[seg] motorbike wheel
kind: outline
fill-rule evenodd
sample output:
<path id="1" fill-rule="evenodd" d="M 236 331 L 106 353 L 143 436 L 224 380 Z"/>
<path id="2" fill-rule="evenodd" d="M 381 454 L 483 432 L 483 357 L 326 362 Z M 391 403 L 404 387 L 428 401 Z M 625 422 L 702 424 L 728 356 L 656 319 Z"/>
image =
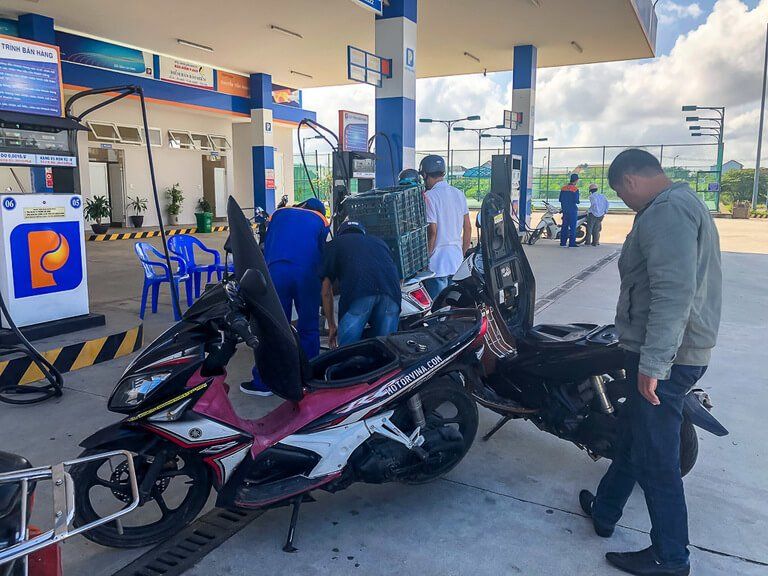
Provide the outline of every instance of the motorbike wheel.
<path id="1" fill-rule="evenodd" d="M 119 533 L 116 522 L 107 523 L 83 533 L 86 538 L 100 545 L 118 548 L 134 548 L 157 544 L 178 532 L 198 515 L 207 501 L 211 485 L 211 480 L 206 465 L 199 459 L 176 454 L 169 456 L 147 500 L 134 511 L 120 519 L 123 534 Z M 131 500 L 128 482 L 127 466 L 119 465 L 113 469 L 110 463 L 102 460 L 74 466 L 71 471 L 75 486 L 75 526 L 81 526 L 112 513 Z M 145 455 L 134 455 L 138 483 L 140 487 L 149 466 Z M 81 456 L 98 453 L 102 450 L 86 450 Z"/>
<path id="2" fill-rule="evenodd" d="M 697 460 L 698 454 L 698 439 L 695 428 L 688 418 L 684 417 L 681 425 L 680 436 L 681 437 L 680 450 L 681 475 L 684 477 L 692 470 Z"/>
<path id="3" fill-rule="evenodd" d="M 582 222 L 577 226 L 576 233 L 576 244 L 581 245 L 585 243 L 587 232 L 587 228 L 586 223 Z"/>
<path id="4" fill-rule="evenodd" d="M 430 461 L 438 455 L 438 463 L 427 468 L 427 463 L 417 470 L 399 479 L 406 484 L 423 484 L 434 480 L 450 471 L 462 460 L 473 443 L 478 427 L 478 413 L 476 403 L 460 384 L 447 375 L 434 380 L 420 389 L 419 393 L 426 422 L 426 429 L 422 432 L 435 430 L 444 427 L 452 428 L 460 433 L 462 445 L 458 451 L 453 450 L 448 454 L 439 454 L 431 453 L 427 442 L 422 447 L 427 451 Z M 409 434 L 415 429 L 408 407 L 404 406 L 393 416 L 397 423 L 409 422 L 410 426 L 403 425 L 402 430 Z"/>

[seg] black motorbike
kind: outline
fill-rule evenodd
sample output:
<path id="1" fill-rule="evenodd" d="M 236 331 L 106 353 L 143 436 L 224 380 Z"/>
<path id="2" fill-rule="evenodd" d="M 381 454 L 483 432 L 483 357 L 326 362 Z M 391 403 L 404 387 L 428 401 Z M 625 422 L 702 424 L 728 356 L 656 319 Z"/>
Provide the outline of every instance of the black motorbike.
<path id="1" fill-rule="evenodd" d="M 482 203 L 480 223 L 480 243 L 467 256 L 448 287 L 438 296 L 433 309 L 477 307 L 488 321 L 477 377 L 466 381 L 478 403 L 503 416 L 484 438 L 488 439 L 511 419 L 527 419 L 544 431 L 569 441 L 588 452 L 593 459 L 613 457 L 618 431 L 618 418 L 631 386 L 624 372 L 624 353 L 620 347 L 614 326 L 578 323 L 561 325 L 533 324 L 535 303 L 535 279 L 521 244 L 507 197 L 489 194 Z M 710 414 L 711 403 L 707 394 L 699 389 L 692 389 L 686 397 L 681 432 L 681 470 L 684 475 L 694 467 L 698 453 L 698 442 L 694 425 L 721 437 L 729 432 Z"/>

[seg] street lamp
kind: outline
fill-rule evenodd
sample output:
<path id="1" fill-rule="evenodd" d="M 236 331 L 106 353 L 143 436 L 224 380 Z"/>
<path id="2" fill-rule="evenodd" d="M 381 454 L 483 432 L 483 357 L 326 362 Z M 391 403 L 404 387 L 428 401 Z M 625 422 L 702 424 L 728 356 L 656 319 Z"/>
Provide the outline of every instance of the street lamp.
<path id="1" fill-rule="evenodd" d="M 474 121 L 482 119 L 479 115 L 473 115 L 465 117 L 449 120 L 443 120 L 428 118 L 420 118 L 419 123 L 440 123 L 447 127 L 447 152 L 446 161 L 448 173 L 448 180 L 450 183 L 451 177 L 451 159 L 450 155 L 451 149 L 451 131 L 456 123 L 466 121 Z"/>
<path id="2" fill-rule="evenodd" d="M 690 128 L 692 136 L 697 137 L 707 136 L 716 137 L 717 143 L 718 190 L 717 195 L 716 210 L 719 210 L 720 187 L 722 178 L 723 144 L 725 107 L 700 106 L 694 105 L 685 105 L 680 109 L 684 112 L 692 112 L 700 110 L 708 110 L 716 113 L 717 117 L 686 116 L 686 122 L 713 122 L 717 126 L 711 127 L 697 125 Z M 703 130 L 710 130 L 713 132 L 703 132 Z"/>
<path id="3" fill-rule="evenodd" d="M 504 125 L 498 125 L 482 128 L 467 128 L 459 126 L 453 128 L 454 131 L 472 131 L 478 134 L 478 156 L 477 179 L 477 193 L 476 198 L 480 200 L 480 176 L 481 154 L 481 144 L 483 135 L 489 130 L 504 128 Z"/>
<path id="4" fill-rule="evenodd" d="M 314 151 L 315 155 L 315 164 L 316 176 L 318 180 L 318 188 L 320 181 L 319 156 L 317 147 Z M 323 139 L 323 137 L 319 135 L 312 136 L 302 137 L 302 155 L 306 149 L 306 141 L 308 140 Z"/>

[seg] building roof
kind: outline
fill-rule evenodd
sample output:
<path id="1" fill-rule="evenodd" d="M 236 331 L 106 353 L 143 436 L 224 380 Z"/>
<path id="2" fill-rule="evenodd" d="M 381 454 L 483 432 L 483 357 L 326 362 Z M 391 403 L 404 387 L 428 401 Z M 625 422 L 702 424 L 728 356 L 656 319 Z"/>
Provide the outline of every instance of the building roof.
<path id="1" fill-rule="evenodd" d="M 276 83 L 300 88 L 347 84 L 347 44 L 371 51 L 375 50 L 375 15 L 355 0 L 228 0 L 218 4 L 205 0 L 134 0 L 114 3 L 101 0 L 73 0 L 33 3 L 28 0 L 4 0 L 1 16 L 13 17 L 33 11 L 53 18 L 57 29 L 72 31 L 227 70 L 243 73 L 269 72 Z M 417 76 L 432 77 L 512 69 L 512 52 L 514 45 L 531 44 L 538 46 L 538 66 L 545 67 L 654 57 L 656 22 L 651 0 L 454 0 L 419 0 L 418 8 Z M 177 38 L 212 47 L 213 53 L 179 44 Z M 297 33 L 301 38 L 269 28 L 270 24 Z M 465 55 L 465 51 L 478 58 L 479 62 Z"/>

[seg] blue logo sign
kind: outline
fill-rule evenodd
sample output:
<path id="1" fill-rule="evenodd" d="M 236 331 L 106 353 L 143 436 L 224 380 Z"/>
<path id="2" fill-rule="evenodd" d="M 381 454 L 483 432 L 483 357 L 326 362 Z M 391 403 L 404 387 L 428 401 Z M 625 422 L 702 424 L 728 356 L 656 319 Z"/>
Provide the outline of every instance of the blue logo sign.
<path id="1" fill-rule="evenodd" d="M 80 197 L 78 196 L 73 196 L 70 200 L 70 204 L 73 208 L 78 209 L 82 205 L 82 201 Z"/>
<path id="2" fill-rule="evenodd" d="M 410 69 L 414 69 L 415 65 L 415 53 L 414 49 L 410 48 L 406 48 L 405 57 L 405 66 Z"/>
<path id="3" fill-rule="evenodd" d="M 14 198 L 8 197 L 3 199 L 3 207 L 7 210 L 11 210 L 15 209 L 16 205 L 16 201 Z"/>
<path id="4" fill-rule="evenodd" d="M 68 291 L 77 288 L 83 279 L 79 222 L 67 222 L 22 224 L 15 227 L 10 235 L 14 295 L 17 299 L 44 294 Z"/>

